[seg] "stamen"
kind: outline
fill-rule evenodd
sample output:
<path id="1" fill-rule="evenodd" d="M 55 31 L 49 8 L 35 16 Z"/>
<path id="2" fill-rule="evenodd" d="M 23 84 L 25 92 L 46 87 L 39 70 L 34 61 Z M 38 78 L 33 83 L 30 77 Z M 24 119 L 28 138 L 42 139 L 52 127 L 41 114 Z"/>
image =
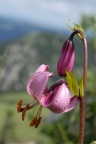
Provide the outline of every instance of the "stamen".
<path id="1" fill-rule="evenodd" d="M 39 117 L 37 121 L 35 123 L 35 127 L 36 129 L 39 125 L 41 121 L 42 117 Z"/>
<path id="2" fill-rule="evenodd" d="M 36 129 L 39 125 L 41 121 L 41 116 L 40 118 L 41 111 L 43 106 L 40 106 L 36 115 L 36 117 L 34 117 L 29 125 L 30 126 L 35 126 Z M 37 120 L 37 118 L 38 118 L 38 119 Z"/>
<path id="3" fill-rule="evenodd" d="M 36 102 L 37 101 L 33 101 L 27 104 L 28 105 L 30 105 Z M 22 105 L 27 105 L 25 104 L 27 103 L 23 103 Z"/>
<path id="4" fill-rule="evenodd" d="M 22 114 L 22 119 L 24 122 L 25 115 L 27 110 L 27 106 L 23 109 Z"/>
<path id="5" fill-rule="evenodd" d="M 41 111 L 43 106 L 41 105 L 36 115 L 38 117 L 40 117 Z"/>
<path id="6" fill-rule="evenodd" d="M 35 103 L 27 107 L 27 110 L 29 110 L 38 105 L 40 103 L 36 101 Z"/>
<path id="7" fill-rule="evenodd" d="M 26 105 L 27 109 L 28 110 L 29 110 L 38 105 L 40 103 L 36 102 L 35 103 L 31 105 L 29 104 Z M 23 111 L 25 107 L 23 108 L 20 107 L 22 106 L 17 105 L 17 110 L 18 112 L 22 112 Z M 24 105 L 26 104 L 21 104 Z"/>
<path id="8" fill-rule="evenodd" d="M 31 109 L 39 104 L 39 102 L 37 101 L 30 103 L 29 103 L 26 105 L 27 104 L 22 104 L 22 100 L 20 100 L 17 105 L 17 109 L 18 113 L 21 112 L 22 112 L 22 120 L 24 121 L 26 113 L 26 111 Z M 40 118 L 41 111 L 43 106 L 40 106 L 35 117 L 33 118 L 29 125 L 31 128 L 31 126 L 35 126 L 36 129 L 39 125 L 41 121 L 41 116 Z M 21 108 L 23 107 L 20 106 L 25 105 L 25 107 Z"/>
<path id="9" fill-rule="evenodd" d="M 38 105 L 38 102 L 35 102 L 33 105 L 29 106 L 29 104 L 24 107 L 23 110 L 21 107 L 20 111 L 22 111 L 22 120 L 24 121 L 25 116 L 26 112 L 26 111 L 31 109 L 35 106 Z"/>
<path id="10" fill-rule="evenodd" d="M 37 117 L 34 117 L 29 125 L 30 127 L 35 125 L 35 124 L 37 121 Z"/>
<path id="11" fill-rule="evenodd" d="M 19 113 L 21 108 L 22 102 L 22 100 L 20 100 L 17 105 L 17 112 Z"/>
<path id="12" fill-rule="evenodd" d="M 17 105 L 17 112 L 19 113 L 21 108 L 19 107 L 21 106 Z"/>

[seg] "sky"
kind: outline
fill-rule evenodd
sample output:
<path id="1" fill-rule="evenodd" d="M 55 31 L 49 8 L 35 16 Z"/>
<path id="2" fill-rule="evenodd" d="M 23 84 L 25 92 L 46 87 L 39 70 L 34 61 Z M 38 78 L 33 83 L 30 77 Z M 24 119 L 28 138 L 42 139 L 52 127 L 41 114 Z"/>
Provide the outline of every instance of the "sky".
<path id="1" fill-rule="evenodd" d="M 29 22 L 33 22 L 37 24 L 51 27 L 63 28 L 66 24 L 69 19 L 71 23 L 75 23 L 79 24 L 80 18 L 82 13 L 83 14 L 91 15 L 96 15 L 96 0 L 0 0 L 0 16 L 5 16 L 11 18 L 21 19 Z"/>

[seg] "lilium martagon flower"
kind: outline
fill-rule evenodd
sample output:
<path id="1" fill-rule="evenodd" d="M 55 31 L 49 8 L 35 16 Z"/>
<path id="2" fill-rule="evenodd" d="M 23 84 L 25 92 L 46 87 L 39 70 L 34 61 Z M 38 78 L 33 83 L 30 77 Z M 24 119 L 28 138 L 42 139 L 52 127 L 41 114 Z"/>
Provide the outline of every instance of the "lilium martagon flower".
<path id="1" fill-rule="evenodd" d="M 49 66 L 42 64 L 29 79 L 27 85 L 27 92 L 33 97 L 35 101 L 32 103 L 30 103 L 26 104 L 23 108 L 22 100 L 19 101 L 17 105 L 17 110 L 18 112 L 22 112 L 22 120 L 24 120 L 26 112 L 31 109 L 38 105 L 40 105 L 40 106 L 35 117 L 32 120 L 29 125 L 31 126 L 35 126 L 36 129 L 38 127 L 40 123 L 42 118 L 41 118 L 40 114 L 41 114 L 42 107 L 45 107 L 52 111 L 53 113 L 58 114 L 70 111 L 71 110 L 77 105 L 79 100 L 78 97 L 75 96 L 71 97 L 71 95 L 66 83 L 63 79 L 58 80 L 56 83 L 49 87 L 47 87 L 47 83 L 49 78 L 53 76 L 53 73 L 48 71 Z"/>

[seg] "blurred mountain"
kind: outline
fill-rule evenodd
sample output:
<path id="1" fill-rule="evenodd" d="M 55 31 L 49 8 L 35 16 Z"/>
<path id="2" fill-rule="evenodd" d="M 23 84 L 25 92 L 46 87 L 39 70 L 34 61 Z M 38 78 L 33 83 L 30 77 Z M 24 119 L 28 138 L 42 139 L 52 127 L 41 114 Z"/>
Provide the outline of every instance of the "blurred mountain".
<path id="1" fill-rule="evenodd" d="M 41 32 L 39 31 L 48 32 L 52 32 L 50 33 L 54 32 L 64 34 L 64 32 L 67 30 L 63 31 L 59 29 L 54 29 L 50 27 L 50 28 L 45 26 L 41 26 L 34 23 L 30 23 L 20 20 L 12 19 L 4 17 L 0 17 L 0 42 L 4 42 L 15 39 L 16 38 L 28 33 L 33 32 L 39 32 L 37 31 Z"/>
<path id="2" fill-rule="evenodd" d="M 26 22 L 19 20 L 12 19 L 3 17 L 0 17 L 0 39 L 1 43 L 3 41 L 8 41 L 16 38 L 30 32 L 39 31 L 43 30 L 42 28 L 34 24 L 30 24 Z"/>
<path id="3" fill-rule="evenodd" d="M 62 42 L 59 42 L 64 40 L 64 37 L 62 36 L 48 33 L 40 32 L 34 32 L 36 33 L 31 33 L 9 42 L 5 44 L 1 44 L 0 47 L 0 59 L 1 57 L 0 64 L 0 90 L 19 90 L 26 89 L 26 84 L 30 75 L 39 67 L 42 63 L 50 65 L 50 71 L 54 71 L 54 75 L 53 79 L 50 80 L 50 83 L 55 80 L 57 75 L 55 71 L 56 71 L 56 63 L 58 59 L 58 55 L 62 46 Z"/>

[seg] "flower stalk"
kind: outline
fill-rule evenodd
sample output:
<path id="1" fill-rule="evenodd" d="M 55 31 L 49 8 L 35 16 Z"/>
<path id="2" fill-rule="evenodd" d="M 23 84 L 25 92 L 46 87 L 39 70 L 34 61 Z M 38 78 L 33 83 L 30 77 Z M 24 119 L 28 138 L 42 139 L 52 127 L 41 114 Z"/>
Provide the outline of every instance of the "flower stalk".
<path id="1" fill-rule="evenodd" d="M 80 111 L 80 123 L 79 126 L 80 124 L 79 129 L 79 143 L 77 144 L 83 144 L 84 143 L 84 139 L 85 125 L 85 96 L 81 97 L 80 96 L 80 101 L 79 105 Z"/>
<path id="2" fill-rule="evenodd" d="M 85 125 L 85 92 L 86 86 L 87 72 L 87 65 L 88 59 L 87 48 L 87 44 L 86 39 L 83 33 L 84 32 L 82 32 L 79 30 L 74 30 L 74 31 L 70 36 L 69 38 L 72 38 L 72 40 L 75 34 L 80 34 L 81 36 L 81 40 L 83 41 L 84 49 L 84 62 L 83 73 L 83 77 L 84 91 L 84 95 L 82 96 L 83 95 L 78 96 L 80 97 L 79 105 L 80 113 L 80 121 L 79 136 L 79 142 L 77 143 L 82 144 L 84 143 L 84 139 Z"/>
<path id="3" fill-rule="evenodd" d="M 70 35 L 69 39 L 73 39 L 74 35 L 79 33 L 81 35 L 84 47 L 84 63 L 83 72 L 84 86 L 84 90 L 86 88 L 86 84 L 87 74 L 87 64 L 88 66 L 87 62 L 88 64 L 88 59 L 87 48 L 87 44 L 86 39 L 83 33 L 83 32 L 80 31 L 80 30 L 76 30 Z"/>

